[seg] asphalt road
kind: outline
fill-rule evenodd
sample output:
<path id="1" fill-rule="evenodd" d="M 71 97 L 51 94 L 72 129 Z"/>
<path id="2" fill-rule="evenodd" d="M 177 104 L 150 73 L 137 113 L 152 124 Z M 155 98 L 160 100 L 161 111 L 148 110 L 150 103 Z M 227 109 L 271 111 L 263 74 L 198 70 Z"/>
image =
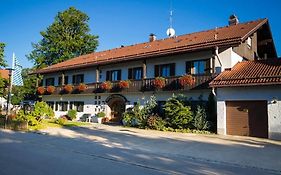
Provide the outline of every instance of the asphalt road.
<path id="1" fill-rule="evenodd" d="M 98 174 L 120 174 L 124 175 L 128 174 L 132 175 L 145 174 L 196 174 L 253 174 L 257 175 L 262 174 L 278 174 L 278 172 L 268 170 L 212 161 L 208 161 L 203 159 L 177 155 L 169 153 L 164 154 L 160 153 L 153 153 L 149 150 L 137 149 L 137 144 L 135 149 L 113 143 L 106 143 L 99 140 L 90 140 L 82 137 L 74 138 L 68 138 L 61 136 L 54 136 L 41 134 L 13 132 L 0 130 L 0 175 L 54 175 L 65 174 L 69 175 Z M 110 134 L 106 137 L 111 137 Z M 174 149 L 177 149 L 176 144 Z"/>

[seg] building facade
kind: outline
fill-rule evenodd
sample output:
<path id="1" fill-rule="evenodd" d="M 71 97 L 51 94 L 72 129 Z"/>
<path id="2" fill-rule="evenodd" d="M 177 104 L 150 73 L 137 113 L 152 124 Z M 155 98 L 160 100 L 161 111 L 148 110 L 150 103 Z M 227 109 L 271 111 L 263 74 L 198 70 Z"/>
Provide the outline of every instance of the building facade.
<path id="1" fill-rule="evenodd" d="M 33 73 L 44 77 L 41 86 L 45 90 L 41 92 L 42 100 L 47 102 L 54 110 L 57 117 L 66 114 L 69 109 L 76 109 L 78 112 L 78 118 L 85 114 L 89 114 L 94 115 L 99 112 L 104 111 L 108 117 L 115 121 L 121 120 L 122 114 L 125 110 L 138 102 L 142 105 L 154 94 L 160 103 L 165 101 L 174 94 L 183 94 L 190 98 L 190 100 L 196 101 L 200 99 L 207 100 L 209 95 L 212 91 L 208 84 L 217 75 L 226 69 L 231 68 L 237 63 L 245 60 L 266 59 L 277 57 L 267 18 L 254 21 L 243 23 L 231 23 L 227 26 L 210 30 L 157 40 L 153 37 L 147 42 L 129 46 L 122 46 L 119 48 L 83 55 L 36 71 Z M 192 76 L 192 83 L 186 84 L 181 84 L 181 79 L 184 75 L 188 75 Z M 158 77 L 162 77 L 163 84 L 160 89 L 155 84 L 160 81 Z M 120 87 L 121 81 L 126 81 L 130 79 L 130 83 L 124 87 Z M 54 90 L 48 92 L 48 86 L 55 86 Z M 85 84 L 86 88 L 81 86 L 81 83 Z M 111 85 L 111 89 L 106 87 Z"/>

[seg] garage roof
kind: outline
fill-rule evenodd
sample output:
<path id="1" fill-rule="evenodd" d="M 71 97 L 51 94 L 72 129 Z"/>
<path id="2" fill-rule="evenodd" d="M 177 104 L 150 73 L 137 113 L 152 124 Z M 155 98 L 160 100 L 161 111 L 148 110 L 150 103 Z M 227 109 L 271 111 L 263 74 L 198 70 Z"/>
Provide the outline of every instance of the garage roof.
<path id="1" fill-rule="evenodd" d="M 223 72 L 216 77 L 209 85 L 212 87 L 226 87 L 245 86 L 249 86 L 272 85 L 277 85 L 277 84 L 281 85 L 281 59 L 274 59 L 270 60 L 248 61 L 238 62 L 232 69 L 228 69 Z"/>

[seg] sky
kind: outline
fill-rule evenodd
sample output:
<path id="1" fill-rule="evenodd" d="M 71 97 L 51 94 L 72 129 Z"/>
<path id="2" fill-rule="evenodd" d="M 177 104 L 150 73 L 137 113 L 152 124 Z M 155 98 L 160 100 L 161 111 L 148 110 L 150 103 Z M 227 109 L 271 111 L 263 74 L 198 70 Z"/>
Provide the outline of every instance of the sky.
<path id="1" fill-rule="evenodd" d="M 72 6 L 87 14 L 90 18 L 89 25 L 91 30 L 90 33 L 99 36 L 99 45 L 96 51 L 100 51 L 119 47 L 122 45 L 130 45 L 148 41 L 148 37 L 150 33 L 156 34 L 158 39 L 166 38 L 166 31 L 169 26 L 169 22 L 170 0 L 0 0 L 0 42 L 6 43 L 5 54 L 5 58 L 11 67 L 12 53 L 15 52 L 16 56 L 23 67 L 32 67 L 33 63 L 29 61 L 26 57 L 33 49 L 30 43 L 38 43 L 42 38 L 39 31 L 45 31 L 47 27 L 52 24 L 57 13 L 65 10 Z M 281 17 L 280 9 L 281 5 L 281 0 L 235 0 L 231 1 L 227 0 L 172 0 L 173 18 L 173 27 L 176 31 L 176 35 L 180 35 L 205 30 L 212 29 L 216 27 L 226 26 L 228 23 L 228 17 L 232 14 L 236 14 L 241 22 L 245 22 L 263 18 L 268 18 L 279 58 L 281 51 L 281 25 L 280 21 Z"/>

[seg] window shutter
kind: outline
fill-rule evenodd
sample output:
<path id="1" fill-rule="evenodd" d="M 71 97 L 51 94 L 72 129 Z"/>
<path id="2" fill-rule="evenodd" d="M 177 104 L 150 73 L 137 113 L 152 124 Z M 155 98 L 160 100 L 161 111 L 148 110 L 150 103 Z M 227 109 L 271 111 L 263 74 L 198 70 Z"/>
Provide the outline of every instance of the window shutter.
<path id="1" fill-rule="evenodd" d="M 175 76 L 175 63 L 171 63 L 173 64 L 170 64 L 170 76 Z"/>
<path id="2" fill-rule="evenodd" d="M 117 73 L 117 80 L 121 80 L 121 70 L 118 70 Z"/>
<path id="3" fill-rule="evenodd" d="M 128 79 L 133 79 L 132 74 L 133 74 L 133 70 L 134 69 L 130 68 L 128 70 Z"/>
<path id="4" fill-rule="evenodd" d="M 191 72 L 192 62 L 186 62 L 186 74 L 191 74 Z"/>
<path id="5" fill-rule="evenodd" d="M 72 78 L 72 84 L 76 84 L 76 75 L 73 75 Z"/>
<path id="6" fill-rule="evenodd" d="M 110 78 L 111 74 L 111 71 L 106 71 L 106 81 L 110 81 L 111 80 L 111 76 Z"/>
<path id="7" fill-rule="evenodd" d="M 209 74 L 211 69 L 210 64 L 211 59 L 207 59 L 209 60 L 206 60 L 206 66 L 205 73 L 208 74 Z"/>
<path id="8" fill-rule="evenodd" d="M 65 84 L 68 84 L 68 76 L 65 76 Z"/>
<path id="9" fill-rule="evenodd" d="M 159 75 L 159 65 L 155 65 L 155 71 L 154 69 L 155 73 L 155 77 L 158 77 Z"/>

